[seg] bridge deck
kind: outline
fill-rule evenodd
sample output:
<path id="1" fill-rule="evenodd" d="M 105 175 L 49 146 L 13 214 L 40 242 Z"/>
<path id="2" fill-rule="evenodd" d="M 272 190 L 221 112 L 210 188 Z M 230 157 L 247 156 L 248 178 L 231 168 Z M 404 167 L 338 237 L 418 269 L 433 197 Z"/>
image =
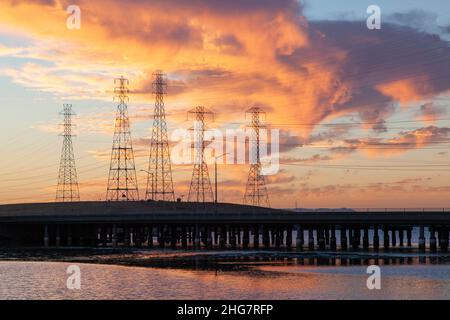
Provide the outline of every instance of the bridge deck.
<path id="1" fill-rule="evenodd" d="M 298 212 L 229 204 L 204 204 L 161 202 L 141 202 L 90 202 L 68 203 L 51 203 L 8 205 L 0 205 L 0 223 L 50 224 L 59 223 L 69 224 L 126 222 L 127 223 L 229 223 L 280 223 L 319 224 L 323 223 L 338 224 L 388 223 L 401 224 L 415 224 L 423 222 L 429 224 L 450 224 L 450 213 L 441 210 L 427 211 L 398 211 L 392 210 L 364 212 L 354 212 L 350 210 L 310 212 Z"/>

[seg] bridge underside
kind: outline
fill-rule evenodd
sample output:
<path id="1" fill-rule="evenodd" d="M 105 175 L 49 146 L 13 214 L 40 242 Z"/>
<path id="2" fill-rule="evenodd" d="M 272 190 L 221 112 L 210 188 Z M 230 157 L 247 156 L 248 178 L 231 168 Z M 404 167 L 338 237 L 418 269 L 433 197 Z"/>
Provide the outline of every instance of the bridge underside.
<path id="1" fill-rule="evenodd" d="M 446 251 L 449 243 L 450 213 L 441 211 L 422 211 L 400 212 L 396 211 L 370 212 L 361 212 L 345 211 L 297 212 L 228 204 L 212 204 L 161 202 L 81 202 L 77 203 L 57 203 L 12 205 L 0 206 L 0 246 L 130 246 L 141 247 L 213 249 L 263 249 L 277 248 L 302 250 L 306 249 L 337 250 L 356 249 L 360 247 L 377 249 L 382 247 L 386 249 L 398 246 L 412 246 L 412 235 L 414 227 L 419 230 L 418 247 L 424 250 L 427 245 L 432 250 L 439 248 Z"/>

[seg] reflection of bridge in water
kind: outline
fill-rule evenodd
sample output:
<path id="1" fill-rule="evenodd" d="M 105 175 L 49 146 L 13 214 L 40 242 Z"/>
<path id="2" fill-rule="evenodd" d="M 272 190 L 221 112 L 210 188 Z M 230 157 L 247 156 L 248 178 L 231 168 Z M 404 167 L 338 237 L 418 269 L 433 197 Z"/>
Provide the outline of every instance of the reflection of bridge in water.
<path id="1" fill-rule="evenodd" d="M 412 247 L 412 228 L 419 228 L 418 247 L 424 251 L 427 245 L 431 250 L 441 249 L 446 251 L 449 244 L 450 212 L 445 210 L 413 211 L 403 211 L 392 210 L 359 212 L 350 210 L 310 212 L 298 212 L 228 204 L 206 204 L 171 202 L 84 202 L 4 205 L 0 207 L 0 245 L 7 246 L 108 246 L 158 247 L 210 249 L 243 249 L 260 248 L 326 250 L 370 248 Z"/>

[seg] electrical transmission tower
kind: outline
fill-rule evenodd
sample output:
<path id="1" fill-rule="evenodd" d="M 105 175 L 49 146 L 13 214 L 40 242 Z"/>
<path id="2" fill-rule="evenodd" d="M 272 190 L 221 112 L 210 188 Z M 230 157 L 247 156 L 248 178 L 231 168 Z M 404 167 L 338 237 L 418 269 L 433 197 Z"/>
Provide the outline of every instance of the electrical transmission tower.
<path id="1" fill-rule="evenodd" d="M 266 113 L 258 107 L 247 109 L 247 113 L 251 114 L 252 119 L 251 123 L 248 127 L 252 129 L 250 151 L 253 153 L 251 158 L 254 160 L 251 165 L 244 197 L 244 204 L 256 206 L 263 206 L 270 207 L 268 193 L 265 182 L 265 177 L 261 173 L 260 144 L 260 129 L 266 126 L 262 125 L 260 119 L 260 115 Z"/>
<path id="2" fill-rule="evenodd" d="M 153 74 L 154 79 L 153 86 L 153 92 L 155 95 L 154 117 L 150 149 L 149 164 L 146 195 L 146 200 L 152 200 L 175 201 L 172 174 L 170 154 L 167 129 L 165 109 L 164 100 L 164 96 L 167 92 L 167 86 L 166 75 L 159 71 Z"/>
<path id="3" fill-rule="evenodd" d="M 114 100 L 119 102 L 117 109 L 113 142 L 107 191 L 106 201 L 130 201 L 139 200 L 138 184 L 137 181 L 132 143 L 127 103 L 129 101 L 128 96 L 129 91 L 128 88 L 129 81 L 123 77 L 114 80 L 115 89 L 114 90 L 115 96 Z"/>
<path id="4" fill-rule="evenodd" d="M 204 133 L 206 129 L 205 126 L 205 116 L 213 116 L 212 112 L 206 111 L 204 107 L 199 106 L 188 112 L 188 119 L 190 115 L 195 115 L 194 132 L 194 147 L 195 151 L 194 166 L 190 188 L 188 198 L 188 202 L 213 202 L 213 194 L 207 165 L 205 161 L 204 152 L 205 148 Z"/>
<path id="5" fill-rule="evenodd" d="M 63 143 L 60 164 L 56 197 L 56 202 L 72 202 L 80 200 L 79 189 L 77 179 L 77 175 L 72 140 L 73 135 L 72 132 L 72 115 L 74 115 L 71 104 L 63 104 L 63 110 L 60 114 L 64 116 L 63 126 L 64 130 L 62 134 L 63 138 Z"/>

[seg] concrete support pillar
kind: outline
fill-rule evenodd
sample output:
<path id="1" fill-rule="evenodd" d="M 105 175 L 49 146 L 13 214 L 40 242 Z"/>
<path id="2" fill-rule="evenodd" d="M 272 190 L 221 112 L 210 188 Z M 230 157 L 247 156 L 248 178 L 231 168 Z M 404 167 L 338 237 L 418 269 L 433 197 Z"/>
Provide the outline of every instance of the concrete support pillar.
<path id="1" fill-rule="evenodd" d="M 325 233 L 325 243 L 326 245 L 330 245 L 330 231 L 328 227 L 327 227 L 324 229 Z"/>
<path id="2" fill-rule="evenodd" d="M 182 248 L 186 250 L 188 247 L 188 242 L 187 235 L 186 226 L 182 226 L 181 229 L 181 242 Z"/>
<path id="3" fill-rule="evenodd" d="M 340 229 L 340 246 L 342 250 L 346 250 L 347 248 L 347 231 L 345 226 L 341 226 Z"/>
<path id="4" fill-rule="evenodd" d="M 242 244 L 241 229 L 241 227 L 237 227 L 236 230 L 236 234 L 238 247 L 240 247 Z"/>
<path id="5" fill-rule="evenodd" d="M 446 251 L 448 248 L 448 231 L 445 227 L 441 227 L 438 231 L 439 239 L 439 245 L 441 250 Z"/>
<path id="6" fill-rule="evenodd" d="M 153 248 L 153 227 L 151 226 L 149 226 L 147 230 L 147 247 L 149 248 Z"/>
<path id="7" fill-rule="evenodd" d="M 172 225 L 171 227 L 170 225 L 170 243 L 171 249 L 176 249 L 177 245 L 177 230 L 176 226 Z"/>
<path id="8" fill-rule="evenodd" d="M 314 250 L 314 232 L 313 232 L 314 230 L 310 227 L 308 230 L 308 246 L 309 250 Z"/>
<path id="9" fill-rule="evenodd" d="M 61 240 L 60 231 L 60 227 L 58 224 L 56 227 L 56 246 L 59 247 L 61 246 Z"/>
<path id="10" fill-rule="evenodd" d="M 47 223 L 44 227 L 44 237 L 43 239 L 44 247 L 48 247 L 49 245 L 49 235 L 48 226 Z"/>
<path id="11" fill-rule="evenodd" d="M 208 249 L 212 249 L 213 247 L 213 242 L 212 227 L 210 226 L 206 226 L 206 230 L 207 236 L 206 234 L 207 238 L 206 245 Z"/>
<path id="12" fill-rule="evenodd" d="M 449 245 L 449 233 L 448 228 L 445 228 L 445 226 L 443 231 L 444 233 L 444 249 L 447 250 Z"/>
<path id="13" fill-rule="evenodd" d="M 270 237 L 269 228 L 268 226 L 264 226 L 263 229 L 263 242 L 265 249 L 269 249 L 270 247 Z"/>
<path id="14" fill-rule="evenodd" d="M 336 234 L 335 225 L 331 226 L 331 231 L 330 229 L 331 234 L 330 239 L 330 249 L 334 251 L 335 251 L 337 247 Z"/>
<path id="15" fill-rule="evenodd" d="M 171 226 L 169 226 L 168 230 L 169 234 L 170 248 L 174 250 L 177 248 L 177 228 L 173 225 Z"/>
<path id="16" fill-rule="evenodd" d="M 379 236 L 378 225 L 374 225 L 374 229 L 372 230 L 374 230 L 373 241 L 373 247 L 376 251 L 377 250 L 379 249 L 379 245 L 380 241 L 379 240 Z"/>
<path id="17" fill-rule="evenodd" d="M 136 246 L 140 248 L 141 247 L 142 247 L 144 240 L 144 231 L 142 227 L 140 226 L 139 225 L 136 229 Z"/>
<path id="18" fill-rule="evenodd" d="M 278 233 L 280 241 L 280 245 L 283 246 L 285 245 L 285 232 L 284 227 L 279 227 L 279 231 Z"/>
<path id="19" fill-rule="evenodd" d="M 161 225 L 160 224 L 157 228 L 157 239 L 159 247 L 160 248 L 162 249 L 165 248 L 164 230 L 164 227 Z"/>
<path id="20" fill-rule="evenodd" d="M 319 245 L 319 249 L 321 250 L 325 250 L 326 247 L 325 244 L 324 229 L 320 227 L 318 227 L 317 231 L 319 239 L 318 243 Z"/>
<path id="21" fill-rule="evenodd" d="M 401 228 L 398 230 L 399 236 L 399 243 L 400 247 L 403 247 L 404 245 L 404 232 L 403 228 Z"/>
<path id="22" fill-rule="evenodd" d="M 444 250 L 447 250 L 449 246 L 449 229 L 445 227 L 444 226 L 444 231 L 443 229 L 444 235 Z"/>
<path id="23" fill-rule="evenodd" d="M 219 245 L 220 249 L 226 249 L 227 237 L 227 227 L 225 226 L 221 226 L 220 229 Z"/>
<path id="24" fill-rule="evenodd" d="M 406 231 L 407 239 L 407 246 L 410 247 L 412 246 L 412 228 L 408 228 Z"/>
<path id="25" fill-rule="evenodd" d="M 170 244 L 170 234 L 168 225 L 165 224 L 163 225 L 162 238 L 165 245 Z"/>
<path id="26" fill-rule="evenodd" d="M 389 249 L 390 245 L 389 230 L 388 226 L 384 226 L 383 231 L 384 239 L 383 243 L 384 249 Z"/>
<path id="27" fill-rule="evenodd" d="M 107 234 L 106 227 L 102 226 L 100 229 L 100 242 L 103 247 L 107 247 Z"/>
<path id="28" fill-rule="evenodd" d="M 193 244 L 193 228 L 194 227 L 190 226 L 186 228 L 187 230 L 187 240 L 188 244 L 194 245 Z"/>
<path id="29" fill-rule="evenodd" d="M 135 246 L 136 242 L 136 228 L 134 227 L 130 227 L 129 230 L 129 237 L 130 247 L 133 246 Z M 112 231 L 111 233 L 111 238 L 112 236 Z"/>
<path id="30" fill-rule="evenodd" d="M 200 228 L 198 224 L 195 225 L 194 236 L 194 245 L 195 249 L 200 249 Z"/>
<path id="31" fill-rule="evenodd" d="M 118 244 L 117 237 L 117 229 L 116 224 L 114 224 L 112 230 L 112 243 L 113 247 L 117 247 L 117 242 Z"/>
<path id="32" fill-rule="evenodd" d="M 231 228 L 230 226 L 230 241 L 231 247 L 233 250 L 237 249 L 237 244 L 236 233 L 236 229 L 233 225 Z"/>
<path id="33" fill-rule="evenodd" d="M 437 234 L 437 246 L 440 247 L 441 247 L 441 243 L 442 243 L 441 241 L 442 237 L 442 233 L 440 228 L 436 228 Z"/>
<path id="34" fill-rule="evenodd" d="M 352 246 L 354 250 L 358 249 L 358 248 L 360 244 L 360 231 L 359 227 L 355 227 L 353 231 L 354 231 L 353 233 L 352 242 Z"/>
<path id="35" fill-rule="evenodd" d="M 202 245 L 206 247 L 207 245 L 207 240 L 206 227 L 200 227 L 200 240 Z"/>
<path id="36" fill-rule="evenodd" d="M 281 235 L 281 231 L 280 231 L 278 226 L 277 226 L 275 227 L 274 227 L 273 231 L 275 243 L 276 248 L 279 249 L 281 245 L 281 241 L 280 239 Z"/>
<path id="37" fill-rule="evenodd" d="M 214 236 L 213 238 L 215 247 L 216 246 L 218 246 L 219 242 L 219 229 L 216 225 L 214 228 Z"/>
<path id="38" fill-rule="evenodd" d="M 289 249 L 293 248 L 292 247 L 292 242 L 293 238 L 292 233 L 292 227 L 290 226 L 287 227 L 286 243 L 286 247 Z"/>
<path id="39" fill-rule="evenodd" d="M 110 228 L 105 227 L 105 236 L 106 242 L 107 244 L 111 242 L 112 242 L 111 233 L 111 232 Z"/>
<path id="40" fill-rule="evenodd" d="M 250 234 L 249 227 L 245 226 L 243 229 L 243 243 L 242 243 L 244 251 L 245 250 L 247 250 L 249 246 L 250 238 Z"/>
<path id="41" fill-rule="evenodd" d="M 127 248 L 128 247 L 131 245 L 130 233 L 130 230 L 126 225 L 124 228 L 124 244 Z"/>
<path id="42" fill-rule="evenodd" d="M 353 245 L 353 241 L 354 237 L 353 234 L 353 230 L 354 229 L 350 228 L 348 230 L 348 235 L 349 247 Z"/>
<path id="43" fill-rule="evenodd" d="M 274 228 L 275 240 L 275 245 L 277 249 L 280 249 L 281 245 L 281 231 L 278 226 Z"/>
<path id="44" fill-rule="evenodd" d="M 396 247 L 397 243 L 397 236 L 396 229 L 394 228 L 392 228 L 392 247 Z"/>
<path id="45" fill-rule="evenodd" d="M 260 237 L 260 228 L 259 226 L 255 226 L 254 228 L 253 235 L 253 245 L 254 249 L 259 249 Z"/>
<path id="46" fill-rule="evenodd" d="M 421 251 L 425 251 L 426 246 L 425 237 L 425 229 L 424 225 L 420 225 L 419 230 L 419 248 Z"/>
<path id="47" fill-rule="evenodd" d="M 368 227 L 364 227 L 363 232 L 363 247 L 366 251 L 369 247 L 369 234 Z"/>
<path id="48" fill-rule="evenodd" d="M 434 250 L 433 251 L 437 249 L 436 237 L 435 236 L 435 231 L 434 227 L 429 227 L 430 233 L 430 240 L 429 238 L 430 245 L 429 243 L 430 250 Z"/>
<path id="49" fill-rule="evenodd" d="M 301 225 L 297 224 L 296 227 L 297 234 L 296 237 L 296 249 L 299 251 L 303 250 L 304 240 L 304 236 L 303 229 Z"/>

